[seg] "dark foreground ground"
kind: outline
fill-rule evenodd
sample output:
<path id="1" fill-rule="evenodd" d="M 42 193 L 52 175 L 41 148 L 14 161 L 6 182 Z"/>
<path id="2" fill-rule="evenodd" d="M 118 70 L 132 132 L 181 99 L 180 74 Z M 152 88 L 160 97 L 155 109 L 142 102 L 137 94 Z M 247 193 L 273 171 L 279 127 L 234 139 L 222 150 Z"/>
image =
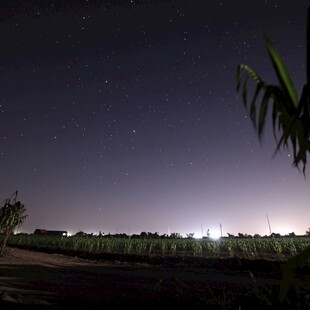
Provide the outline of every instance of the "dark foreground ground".
<path id="1" fill-rule="evenodd" d="M 283 262 L 268 260 L 248 260 L 235 258 L 227 259 L 194 260 L 177 258 L 154 259 L 146 262 L 127 261 L 114 258 L 101 260 L 86 256 L 78 257 L 72 255 L 57 254 L 14 248 L 7 248 L 6 252 L 0 259 L 0 309 L 113 309 L 117 306 L 131 306 L 135 309 L 157 309 L 161 307 L 179 307 L 191 309 L 310 309 L 310 267 L 306 266 L 296 271 L 288 283 L 285 298 L 281 301 L 279 297 L 282 277 L 282 269 Z"/>

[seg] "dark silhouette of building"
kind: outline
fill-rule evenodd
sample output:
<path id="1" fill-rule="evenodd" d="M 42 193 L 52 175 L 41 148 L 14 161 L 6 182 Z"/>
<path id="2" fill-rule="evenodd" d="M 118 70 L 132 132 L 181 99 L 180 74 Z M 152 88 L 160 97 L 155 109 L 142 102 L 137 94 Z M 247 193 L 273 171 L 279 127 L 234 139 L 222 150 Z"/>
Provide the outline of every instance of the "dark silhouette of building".
<path id="1" fill-rule="evenodd" d="M 34 232 L 35 235 L 40 235 L 57 236 L 67 236 L 67 231 L 52 230 L 40 229 L 36 229 Z"/>

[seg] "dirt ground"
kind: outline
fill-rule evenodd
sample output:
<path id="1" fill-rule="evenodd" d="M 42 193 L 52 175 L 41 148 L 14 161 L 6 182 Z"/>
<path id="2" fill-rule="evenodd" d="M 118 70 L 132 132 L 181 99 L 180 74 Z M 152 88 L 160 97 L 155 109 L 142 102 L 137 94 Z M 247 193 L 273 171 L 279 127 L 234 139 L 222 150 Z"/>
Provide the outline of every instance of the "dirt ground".
<path id="1" fill-rule="evenodd" d="M 246 309 L 255 302 L 255 309 L 270 309 L 277 308 L 278 288 L 281 275 L 280 271 L 281 263 L 264 261 L 246 262 L 239 260 L 214 260 L 195 265 L 180 261 L 173 261 L 169 264 L 154 264 L 114 261 L 93 260 L 60 254 L 53 254 L 8 247 L 5 254 L 0 257 L 0 309 L 66 309 L 73 307 L 77 309 L 111 309 L 117 306 L 133 306 L 137 309 L 155 309 L 162 305 L 181 306 L 190 309 Z M 310 287 L 310 276 L 303 280 L 308 281 Z"/>

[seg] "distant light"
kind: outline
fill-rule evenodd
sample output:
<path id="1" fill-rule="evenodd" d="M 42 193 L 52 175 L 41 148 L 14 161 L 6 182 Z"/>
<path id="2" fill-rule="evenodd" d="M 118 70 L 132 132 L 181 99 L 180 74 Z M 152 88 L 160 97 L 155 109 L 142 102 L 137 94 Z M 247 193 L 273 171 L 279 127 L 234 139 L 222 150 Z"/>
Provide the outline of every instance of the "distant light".
<path id="1" fill-rule="evenodd" d="M 278 227 L 280 226 L 276 227 L 275 227 L 274 231 L 275 229 L 274 233 L 278 233 L 283 236 L 293 232 L 293 230 L 287 227 Z"/>
<path id="2" fill-rule="evenodd" d="M 210 231 L 210 238 L 214 240 L 217 240 L 221 238 L 221 235 L 219 231 L 217 230 L 213 230 L 215 231 Z"/>
<path id="3" fill-rule="evenodd" d="M 215 237 L 211 236 L 210 235 L 210 239 L 211 239 L 215 241 L 219 240 L 221 237 L 222 236 L 213 236 Z"/>

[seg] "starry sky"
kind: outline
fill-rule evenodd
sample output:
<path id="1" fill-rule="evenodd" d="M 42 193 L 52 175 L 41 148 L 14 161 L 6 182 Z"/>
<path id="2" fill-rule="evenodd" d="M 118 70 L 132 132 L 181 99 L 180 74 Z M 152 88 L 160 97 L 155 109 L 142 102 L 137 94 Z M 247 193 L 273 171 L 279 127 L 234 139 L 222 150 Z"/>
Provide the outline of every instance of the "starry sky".
<path id="1" fill-rule="evenodd" d="M 71 234 L 79 231 L 92 232 L 138 234 L 144 231 L 162 234 L 179 233 L 183 236 L 193 232 L 198 237 L 210 230 L 211 236 L 225 235 L 243 233 L 269 235 L 268 215 L 272 232 L 304 234 L 310 226 L 310 186 L 308 178 L 292 166 L 292 157 L 289 150 L 283 150 L 273 158 L 276 143 L 268 124 L 261 145 L 241 100 L 236 91 L 236 66 L 244 62 L 270 83 L 277 83 L 266 49 L 263 35 L 265 30 L 282 56 L 292 77 L 299 94 L 306 81 L 306 33 L 308 1 L 300 0 L 291 5 L 288 1 L 264 0 L 244 1 L 240 0 L 118 1 L 31 1 L 0 1 L 0 191 L 2 201 L 18 190 L 18 199 L 25 204 L 28 216 L 18 232 L 32 233 L 36 228 L 67 230 Z"/>

